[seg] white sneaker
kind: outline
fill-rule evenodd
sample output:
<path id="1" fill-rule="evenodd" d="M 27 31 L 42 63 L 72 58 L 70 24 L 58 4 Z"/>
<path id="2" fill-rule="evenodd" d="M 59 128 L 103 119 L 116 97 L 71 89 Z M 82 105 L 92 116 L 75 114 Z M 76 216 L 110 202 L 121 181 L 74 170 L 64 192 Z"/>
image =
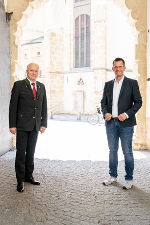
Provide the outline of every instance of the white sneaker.
<path id="1" fill-rule="evenodd" d="M 103 185 L 106 185 L 107 186 L 116 182 L 117 182 L 117 178 L 110 176 L 108 179 L 104 180 Z"/>
<path id="2" fill-rule="evenodd" d="M 125 182 L 125 186 L 124 184 L 123 189 L 131 189 L 133 185 L 133 180 L 126 180 Z"/>

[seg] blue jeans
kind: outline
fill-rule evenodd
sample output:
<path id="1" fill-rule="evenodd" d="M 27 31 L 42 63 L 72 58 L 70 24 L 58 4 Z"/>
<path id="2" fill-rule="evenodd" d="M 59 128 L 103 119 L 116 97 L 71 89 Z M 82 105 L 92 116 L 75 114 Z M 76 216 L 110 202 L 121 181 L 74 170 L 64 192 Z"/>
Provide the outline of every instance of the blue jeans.
<path id="1" fill-rule="evenodd" d="M 106 122 L 105 121 L 106 127 L 106 131 L 109 149 L 109 175 L 116 178 L 118 176 L 117 172 L 118 162 L 118 155 L 119 139 L 120 137 L 122 149 L 124 155 L 125 163 L 125 172 L 126 170 L 125 180 L 131 180 L 133 179 L 134 163 L 134 159 L 132 149 L 132 140 L 134 129 L 133 127 L 124 127 L 120 126 L 120 122 L 111 120 L 112 121 Z"/>

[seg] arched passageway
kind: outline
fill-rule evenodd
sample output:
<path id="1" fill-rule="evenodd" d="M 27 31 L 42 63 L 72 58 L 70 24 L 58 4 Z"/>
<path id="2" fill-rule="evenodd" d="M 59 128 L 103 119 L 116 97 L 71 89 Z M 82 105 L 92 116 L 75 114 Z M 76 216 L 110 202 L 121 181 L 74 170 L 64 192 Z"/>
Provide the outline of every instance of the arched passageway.
<path id="1" fill-rule="evenodd" d="M 136 129 L 136 138 L 134 142 L 135 149 L 147 149 L 146 136 L 147 134 L 145 120 L 146 122 L 146 104 L 145 106 L 146 94 L 145 90 L 146 82 L 146 55 L 146 50 L 143 44 L 145 40 L 146 34 L 145 8 L 140 7 L 140 2 L 137 7 L 129 0 L 124 1 L 112 0 L 106 3 L 106 1 L 92 1 L 86 0 L 86 3 L 89 4 L 90 10 L 84 6 L 84 2 L 78 5 L 80 9 L 77 13 L 76 9 L 76 5 L 73 4 L 73 1 L 61 1 L 61 6 L 58 4 L 53 5 L 52 1 L 43 1 L 38 0 L 29 2 L 29 7 L 25 2 L 21 9 L 23 12 L 23 17 L 18 13 L 12 19 L 10 26 L 16 32 L 15 37 L 11 37 L 11 40 L 15 41 L 16 45 L 20 47 L 20 38 L 22 35 L 26 24 L 32 17 L 35 10 L 39 10 L 44 8 L 44 4 L 49 4 L 50 8 L 49 13 L 49 17 L 51 22 L 56 20 L 53 12 L 57 11 L 61 7 L 60 19 L 65 11 L 66 20 L 62 20 L 62 27 L 58 27 L 55 30 L 51 23 L 50 29 L 47 29 L 47 36 L 46 41 L 49 46 L 47 49 L 46 54 L 49 55 L 49 62 L 45 72 L 46 76 L 42 78 L 46 84 L 51 83 L 51 88 L 47 85 L 49 100 L 49 112 L 60 113 L 76 113 L 74 110 L 74 95 L 75 91 L 84 91 L 82 110 L 83 113 L 91 113 L 95 110 L 101 96 L 104 82 L 112 77 L 111 68 L 112 59 L 117 54 L 119 54 L 127 60 L 127 66 L 128 68 L 127 75 L 135 78 L 139 81 L 144 103 L 142 108 L 138 114 L 138 119 L 139 123 Z M 74 21 L 82 12 L 83 8 L 91 18 L 91 68 L 86 70 L 84 69 L 74 69 L 73 66 L 74 62 L 73 49 L 74 44 L 73 40 L 74 28 Z M 11 48 L 13 49 L 11 58 L 13 79 L 17 76 L 20 69 L 20 58 L 15 62 L 18 57 L 17 48 L 12 43 Z M 118 32 L 118 35 L 122 35 L 120 39 L 115 40 L 115 33 Z M 142 4 L 146 7 L 146 0 Z M 61 50 L 55 54 L 56 49 Z M 121 21 L 121 26 L 116 22 Z M 127 47 L 125 47 L 123 43 L 127 43 Z M 67 12 L 71 12 L 72 8 L 72 13 L 67 14 Z M 124 31 L 125 26 L 127 32 Z M 145 17 L 142 17 L 142 12 Z M 84 81 L 81 84 L 80 80 Z M 66 27 L 63 26 L 67 23 Z"/>
<path id="2" fill-rule="evenodd" d="M 86 123 L 82 124 L 82 128 L 80 127 L 81 123 L 66 124 L 56 124 L 57 121 L 50 121 L 52 131 L 48 130 L 47 134 L 39 138 L 40 142 L 39 145 L 45 152 L 48 150 L 55 154 L 49 156 L 54 159 L 58 159 L 57 151 L 53 152 L 52 147 L 65 148 L 67 145 L 67 157 L 59 152 L 60 160 L 43 159 L 45 154 L 37 155 L 35 166 L 35 175 L 41 182 L 41 186 L 34 187 L 29 184 L 25 184 L 25 191 L 20 195 L 16 190 L 16 182 L 14 170 L 14 158 L 16 154 L 12 151 L 0 157 L 0 169 L 1 173 L 0 178 L 1 182 L 0 187 L 0 197 L 1 205 L 0 216 L 2 224 L 43 225 L 59 225 L 66 224 L 79 225 L 116 224 L 120 225 L 133 224 L 149 224 L 150 218 L 149 214 L 150 208 L 149 186 L 150 174 L 146 171 L 149 171 L 149 153 L 143 152 L 134 152 L 136 156 L 135 165 L 135 176 L 133 189 L 126 191 L 122 190 L 124 167 L 124 163 L 121 159 L 119 163 L 119 183 L 113 186 L 105 187 L 101 184 L 108 171 L 108 163 L 104 160 L 108 158 L 107 149 L 103 156 L 100 155 L 100 151 L 94 151 L 101 147 L 100 136 L 103 137 L 103 128 L 90 125 Z M 138 1 L 134 2 L 129 0 L 123 1 L 114 0 L 115 5 L 121 3 L 120 8 L 125 3 L 132 11 L 132 16 L 137 18 L 136 28 L 139 32 L 138 41 L 136 48 L 136 56 L 138 68 L 136 66 L 136 70 L 140 75 L 139 79 L 142 89 L 142 94 L 145 102 L 145 61 L 146 53 L 144 41 L 146 35 L 145 28 L 145 12 L 142 4 L 146 5 L 144 1 Z M 33 1 L 22 1 L 21 5 L 19 1 L 10 1 L 9 9 L 14 11 L 14 15 L 10 23 L 11 37 L 11 70 L 14 74 L 18 51 L 14 43 L 15 37 L 12 36 L 16 30 L 16 22 L 21 19 L 21 14 L 26 8 L 29 2 L 33 2 L 40 6 L 42 1 L 37 0 Z M 146 118 L 145 111 L 145 106 L 139 114 L 138 119 L 141 122 L 137 129 L 138 139 L 136 143 L 138 148 L 144 148 L 147 144 L 144 138 L 145 134 L 145 125 L 142 118 Z M 79 160 L 68 160 L 70 152 L 77 148 L 81 151 L 86 152 L 86 160 L 80 161 L 75 151 L 74 159 Z M 46 136 L 47 135 L 53 146 L 47 144 L 43 146 Z M 84 84 L 84 79 L 78 79 L 79 84 Z M 4 9 L 0 15 L 0 18 L 3 13 L 2 20 L 4 17 Z M 100 21 L 103 25 L 103 20 L 96 22 L 97 27 Z M 84 149 L 88 147 L 88 154 Z M 8 39 L 5 35 L 1 38 Z M 71 137 L 70 130 L 74 133 Z M 40 148 L 37 153 L 41 154 Z M 4 20 L 2 25 L 6 25 Z M 59 141 L 62 145 L 57 145 Z M 72 147 L 72 142 L 76 145 Z M 56 130 L 52 130 L 54 126 Z M 86 136 L 82 135 L 86 132 Z M 81 159 L 85 159 L 84 155 Z M 8 54 L 3 54 L 3 57 Z M 88 141 L 88 144 L 83 144 Z M 5 29 L 4 34 L 7 33 Z M 64 128 L 66 131 L 64 135 Z M 91 152 L 89 150 L 91 145 Z M 80 151 L 79 155 L 82 156 Z M 63 137 L 61 136 L 63 131 Z M 105 3 L 105 1 L 100 2 Z"/>

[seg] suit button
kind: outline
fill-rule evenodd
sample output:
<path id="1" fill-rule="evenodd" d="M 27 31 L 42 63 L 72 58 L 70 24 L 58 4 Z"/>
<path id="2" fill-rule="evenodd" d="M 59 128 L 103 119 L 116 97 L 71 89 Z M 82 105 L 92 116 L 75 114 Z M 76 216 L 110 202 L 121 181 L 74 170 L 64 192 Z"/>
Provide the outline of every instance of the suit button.
<path id="1" fill-rule="evenodd" d="M 32 117 L 35 119 L 35 116 Z"/>

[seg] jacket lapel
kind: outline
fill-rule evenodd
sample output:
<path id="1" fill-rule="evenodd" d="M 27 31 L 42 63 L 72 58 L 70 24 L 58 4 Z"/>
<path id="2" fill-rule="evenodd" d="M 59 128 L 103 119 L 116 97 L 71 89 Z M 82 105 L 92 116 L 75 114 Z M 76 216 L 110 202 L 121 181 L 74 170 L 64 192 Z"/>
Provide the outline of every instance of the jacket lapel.
<path id="1" fill-rule="evenodd" d="M 32 89 L 30 83 L 27 79 L 23 80 L 25 81 L 24 84 L 25 82 L 25 87 L 28 88 L 28 89 L 33 97 L 34 97 Z M 36 84 L 37 86 L 36 98 L 38 98 L 40 94 L 41 91 L 40 84 L 37 80 Z"/>
<path id="2" fill-rule="evenodd" d="M 24 84 L 25 82 L 25 86 L 28 90 L 34 99 L 34 97 L 33 92 L 29 81 L 27 79 L 23 80 L 25 81 Z"/>
<path id="3" fill-rule="evenodd" d="M 30 83 L 27 79 L 23 80 L 26 81 L 24 83 L 26 88 L 27 88 L 32 95 L 33 95 L 32 89 Z"/>
<path id="4" fill-rule="evenodd" d="M 37 99 L 39 97 L 41 90 L 41 88 L 39 82 L 37 80 Z"/>
<path id="5" fill-rule="evenodd" d="M 120 98 L 124 91 L 126 86 L 127 78 L 125 76 L 124 78 L 120 92 L 119 97 Z"/>
<path id="6" fill-rule="evenodd" d="M 110 84 L 109 90 L 111 98 L 112 101 L 113 99 L 113 90 L 114 84 L 114 80 L 112 80 Z"/>

